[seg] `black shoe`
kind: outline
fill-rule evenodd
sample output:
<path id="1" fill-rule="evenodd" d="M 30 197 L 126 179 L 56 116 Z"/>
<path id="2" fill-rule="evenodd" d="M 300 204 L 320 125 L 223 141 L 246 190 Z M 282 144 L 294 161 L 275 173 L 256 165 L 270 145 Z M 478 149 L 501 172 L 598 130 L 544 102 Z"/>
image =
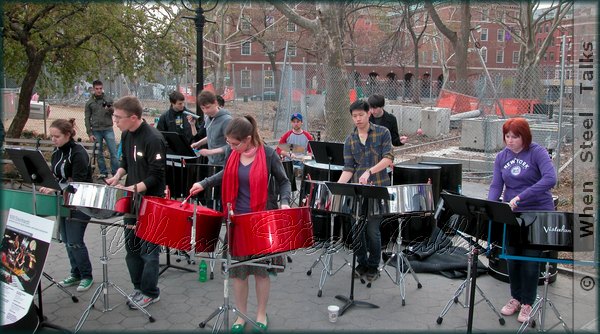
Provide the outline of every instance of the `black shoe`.
<path id="1" fill-rule="evenodd" d="M 367 272 L 368 268 L 367 266 L 360 264 L 359 264 L 355 267 L 354 274 L 354 278 L 359 278 L 365 274 Z"/>
<path id="2" fill-rule="evenodd" d="M 379 271 L 377 267 L 369 267 L 366 272 L 365 276 L 368 281 L 372 281 L 378 278 L 379 274 Z"/>

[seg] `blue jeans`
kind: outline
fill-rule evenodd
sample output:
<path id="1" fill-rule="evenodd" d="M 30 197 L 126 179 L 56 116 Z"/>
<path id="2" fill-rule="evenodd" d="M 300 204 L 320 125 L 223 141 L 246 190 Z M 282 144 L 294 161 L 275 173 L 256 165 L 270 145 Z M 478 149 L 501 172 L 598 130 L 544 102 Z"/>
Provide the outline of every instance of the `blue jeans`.
<path id="1" fill-rule="evenodd" d="M 111 171 L 113 175 L 114 175 L 119 167 L 119 162 L 117 156 L 117 149 L 116 145 L 115 136 L 113 129 L 106 129 L 108 130 L 92 131 L 94 136 L 99 144 L 98 149 L 98 154 L 97 156 L 99 171 L 102 174 L 108 174 L 104 156 L 104 148 L 103 141 L 105 141 L 109 151 L 110 157 L 111 167 Z"/>
<path id="2" fill-rule="evenodd" d="M 536 299 L 538 282 L 540 271 L 540 262 L 517 260 L 507 260 L 508 270 L 510 285 L 511 296 L 522 304 L 533 305 Z M 542 251 L 538 250 L 523 249 L 510 246 L 506 248 L 506 254 L 510 255 L 532 257 L 542 257 Z"/>
<path id="3" fill-rule="evenodd" d="M 92 278 L 92 266 L 89 257 L 88 250 L 84 242 L 84 236 L 90 217 L 83 213 L 77 210 L 73 210 L 71 216 L 72 218 L 85 221 L 87 222 L 73 221 L 66 222 L 66 217 L 61 217 L 59 224 L 61 237 L 65 245 L 71 268 L 71 276 L 77 278 Z"/>
<path id="4" fill-rule="evenodd" d="M 368 217 L 365 229 L 364 222 L 353 235 L 357 239 L 352 243 L 355 244 L 354 250 L 356 253 L 358 264 L 372 268 L 377 268 L 379 265 L 381 257 L 381 234 L 380 230 L 381 218 Z M 355 224 L 353 229 L 357 228 Z M 367 250 L 368 252 L 368 258 L 367 255 Z"/>
<path id="5" fill-rule="evenodd" d="M 125 236 L 126 262 L 134 288 L 140 290 L 145 295 L 152 298 L 156 298 L 160 295 L 160 291 L 158 287 L 159 267 L 159 256 L 160 246 L 136 237 L 134 229 L 125 228 Z M 124 218 L 125 225 L 135 225 L 137 220 L 136 218 Z"/>

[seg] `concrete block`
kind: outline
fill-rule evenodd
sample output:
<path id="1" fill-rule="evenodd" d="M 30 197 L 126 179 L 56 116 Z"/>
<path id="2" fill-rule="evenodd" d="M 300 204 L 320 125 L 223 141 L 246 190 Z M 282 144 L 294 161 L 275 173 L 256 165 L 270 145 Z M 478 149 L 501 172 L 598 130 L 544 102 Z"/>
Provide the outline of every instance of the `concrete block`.
<path id="1" fill-rule="evenodd" d="M 441 135 L 449 134 L 450 124 L 450 109 L 446 108 L 424 108 L 422 110 L 421 123 L 424 135 L 435 138 Z"/>
<path id="2" fill-rule="evenodd" d="M 421 111 L 422 107 L 412 106 L 404 106 L 402 110 L 401 116 L 402 120 L 402 128 L 399 128 L 399 133 L 404 134 L 411 135 L 416 133 L 419 128 L 422 128 L 422 113 Z"/>
<path id="3" fill-rule="evenodd" d="M 505 121 L 506 120 L 494 118 L 486 118 L 466 119 L 462 121 L 461 149 L 468 149 L 489 152 L 495 152 L 501 150 L 504 146 L 502 130 L 502 126 Z"/>

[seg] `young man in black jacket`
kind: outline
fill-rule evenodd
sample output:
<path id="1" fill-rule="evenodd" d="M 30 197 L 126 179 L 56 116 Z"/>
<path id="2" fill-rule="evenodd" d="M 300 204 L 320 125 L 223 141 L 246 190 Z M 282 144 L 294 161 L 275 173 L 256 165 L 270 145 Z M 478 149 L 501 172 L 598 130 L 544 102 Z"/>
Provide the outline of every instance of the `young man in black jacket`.
<path id="1" fill-rule="evenodd" d="M 156 128 L 160 131 L 176 132 L 184 136 L 187 141 L 187 144 L 190 144 L 201 139 L 200 134 L 200 129 L 201 127 L 196 118 L 195 118 L 189 114 L 193 114 L 185 107 L 185 97 L 180 91 L 174 91 L 169 94 L 170 108 L 161 115 L 158 121 Z"/>
<path id="2" fill-rule="evenodd" d="M 115 102 L 114 107 L 113 120 L 122 132 L 122 157 L 119 168 L 114 177 L 105 180 L 110 185 L 117 186 L 131 192 L 137 192 L 145 196 L 152 196 L 163 197 L 165 188 L 165 163 L 166 146 L 162 135 L 159 131 L 142 120 L 142 105 L 136 97 L 126 96 Z M 141 239 L 135 236 L 136 213 L 125 214 L 124 221 L 126 227 L 125 234 L 126 262 L 135 291 L 129 296 L 141 306 L 145 307 L 160 300 L 160 291 L 158 287 L 159 265 L 159 245 Z M 125 175 L 128 175 L 124 186 L 119 185 L 119 180 Z M 128 301 L 129 308 L 137 307 Z"/>
<path id="3" fill-rule="evenodd" d="M 370 108 L 371 114 L 369 121 L 374 124 L 386 127 L 390 132 L 393 146 L 401 146 L 409 139 L 405 136 L 399 136 L 397 121 L 396 117 L 383 109 L 385 102 L 385 98 L 381 95 L 377 94 L 373 94 L 368 98 L 367 102 Z"/>

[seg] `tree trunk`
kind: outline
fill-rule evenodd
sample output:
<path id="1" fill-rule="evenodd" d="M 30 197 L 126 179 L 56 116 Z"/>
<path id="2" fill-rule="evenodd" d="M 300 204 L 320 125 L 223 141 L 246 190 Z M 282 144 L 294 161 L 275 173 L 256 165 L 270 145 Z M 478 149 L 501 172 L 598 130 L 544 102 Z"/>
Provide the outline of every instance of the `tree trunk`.
<path id="1" fill-rule="evenodd" d="M 342 49 L 342 34 L 339 19 L 337 18 L 343 17 L 343 7 L 335 3 L 326 3 L 322 5 L 322 10 L 320 19 L 322 24 L 324 41 L 326 50 L 325 54 L 326 60 L 325 78 L 326 88 L 325 108 L 326 112 L 327 136 L 327 141 L 343 141 L 353 128 L 353 124 L 349 112 L 349 100 L 347 82 L 347 76 L 344 69 L 344 65 Z"/>
<path id="2" fill-rule="evenodd" d="M 467 77 L 468 79 L 468 51 L 470 32 L 470 21 L 471 23 L 470 5 L 469 1 L 465 1 L 461 2 L 462 22 L 460 29 L 457 35 L 457 40 L 454 46 L 456 66 L 456 82 L 459 92 L 470 94 L 471 90 L 468 84 Z"/>
<path id="3" fill-rule="evenodd" d="M 43 60 L 46 55 L 36 55 L 34 58 L 29 60 L 25 75 L 20 87 L 21 87 L 19 95 L 17 112 L 7 132 L 6 137 L 11 138 L 20 138 L 23 130 L 29 118 L 30 112 L 30 102 L 33 95 L 33 91 L 37 80 L 42 69 Z"/>

